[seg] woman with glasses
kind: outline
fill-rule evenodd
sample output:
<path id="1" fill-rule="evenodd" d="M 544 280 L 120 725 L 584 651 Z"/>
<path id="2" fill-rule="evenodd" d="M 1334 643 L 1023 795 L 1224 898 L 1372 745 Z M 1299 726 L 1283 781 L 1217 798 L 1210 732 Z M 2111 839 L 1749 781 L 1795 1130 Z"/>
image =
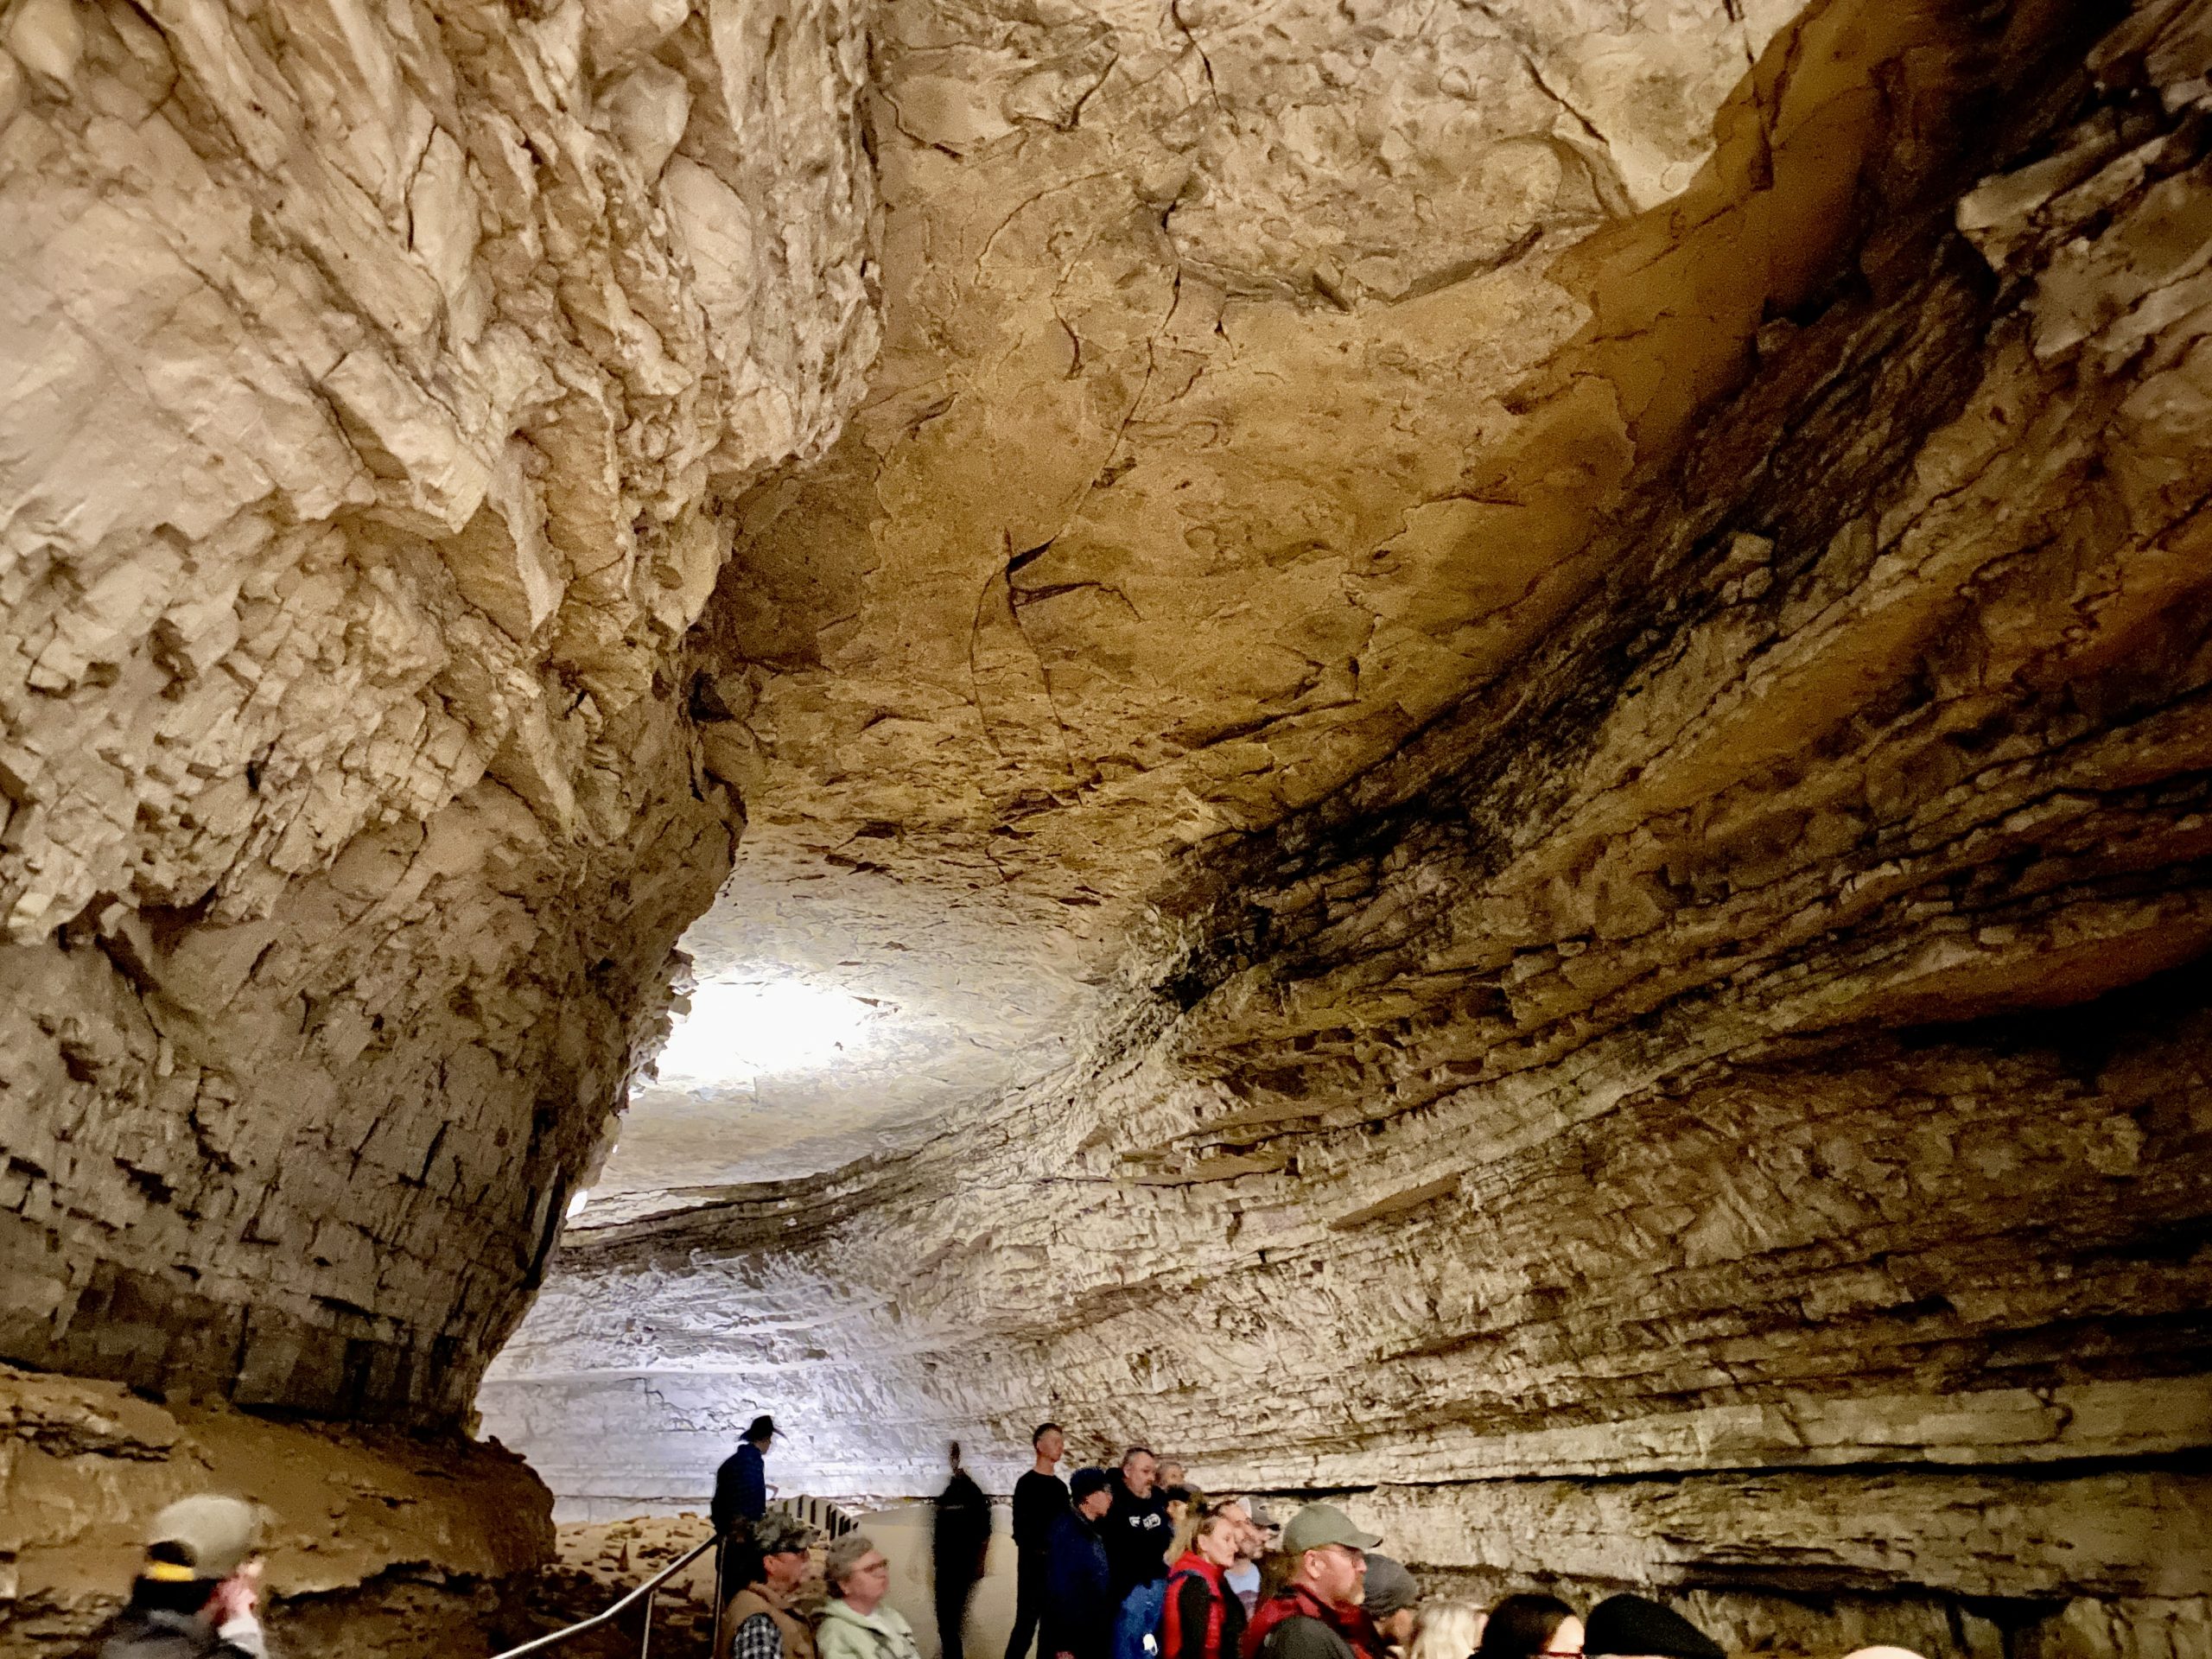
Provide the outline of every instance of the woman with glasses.
<path id="1" fill-rule="evenodd" d="M 1584 1648 L 1584 1625 L 1569 1605 L 1555 1597 L 1537 1593 L 1520 1593 L 1505 1597 L 1491 1611 L 1475 1659 L 1580 1659 Z"/>

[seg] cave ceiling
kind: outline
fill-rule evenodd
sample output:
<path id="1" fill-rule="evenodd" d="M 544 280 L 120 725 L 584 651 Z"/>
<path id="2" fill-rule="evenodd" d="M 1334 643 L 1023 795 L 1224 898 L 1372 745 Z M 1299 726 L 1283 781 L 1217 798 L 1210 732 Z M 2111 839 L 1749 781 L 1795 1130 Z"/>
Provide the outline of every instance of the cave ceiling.
<path id="1" fill-rule="evenodd" d="M 1324 797 L 1512 662 L 1599 579 L 1588 528 L 1622 492 L 1643 442 L 1739 368 L 1756 330 L 1818 268 L 1819 126 L 1858 119 L 1817 68 L 1753 70 L 1795 6 L 1529 3 L 1343 7 L 890 5 L 876 16 L 868 132 L 878 175 L 883 348 L 836 445 L 734 503 L 733 554 L 701 630 L 708 756 L 746 800 L 745 851 L 715 910 L 690 932 L 700 1012 L 633 1102 L 584 1217 L 602 1221 L 704 1200 L 728 1182 L 828 1167 L 872 1147 L 910 1143 L 943 1113 L 1064 1065 L 1125 972 L 1173 947 L 1149 907 L 1189 850 L 1265 827 Z M 1738 197 L 1777 149 L 1804 156 L 1789 222 L 1692 251 L 1699 219 Z M 822 1026 L 813 1045 L 750 1052 L 770 1008 Z M 1815 54 L 1872 51 L 1853 23 L 1814 33 Z"/>
<path id="2" fill-rule="evenodd" d="M 1039 1416 L 1064 1417 L 1082 1457 L 1152 1439 L 1226 1489 L 1338 1493 L 1416 1565 L 1465 1587 L 1660 1588 L 1758 1652 L 1897 1639 L 1942 1659 L 2128 1659 L 2202 1649 L 2212 1628 L 2212 2 L 1185 0 L 1142 5 L 833 0 L 8 0 L 0 28 L 0 1361 L 31 1425 L 134 1399 L 123 1459 L 216 1408 L 495 1434 L 590 1513 L 696 1506 L 735 1430 L 776 1413 L 779 1484 L 855 1499 L 930 1490 L 951 1438 L 1001 1487 Z"/>

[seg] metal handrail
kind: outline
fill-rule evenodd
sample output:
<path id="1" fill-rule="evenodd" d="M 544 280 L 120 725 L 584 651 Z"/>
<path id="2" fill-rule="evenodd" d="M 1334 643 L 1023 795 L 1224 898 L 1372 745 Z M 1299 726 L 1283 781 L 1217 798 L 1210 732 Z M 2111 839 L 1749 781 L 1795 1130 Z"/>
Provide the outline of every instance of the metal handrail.
<path id="1" fill-rule="evenodd" d="M 642 1656 L 650 1641 L 652 1599 L 658 1588 L 703 1554 L 723 1542 L 720 1534 L 707 1539 L 597 1615 L 495 1655 L 493 1659 L 513 1659 L 544 1649 L 606 1624 L 643 1597 L 647 1604 L 645 1631 L 640 1651 Z"/>

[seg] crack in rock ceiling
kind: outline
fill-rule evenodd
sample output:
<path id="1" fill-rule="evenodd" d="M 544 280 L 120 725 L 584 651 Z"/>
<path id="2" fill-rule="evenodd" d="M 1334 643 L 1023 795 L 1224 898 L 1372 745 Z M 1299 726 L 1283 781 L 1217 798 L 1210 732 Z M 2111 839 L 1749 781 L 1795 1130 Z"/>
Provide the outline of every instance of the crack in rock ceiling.
<path id="1" fill-rule="evenodd" d="M 684 942 L 725 1042 L 679 1026 L 680 1064 L 639 1090 L 583 1217 L 598 1223 L 709 1198 L 715 1185 L 809 1170 L 917 1135 L 945 1111 L 1065 1063 L 1125 954 L 1160 949 L 1143 912 L 1183 850 L 1313 802 L 1510 662 L 1599 575 L 1573 553 L 1590 512 L 1625 474 L 1642 412 L 1610 388 L 1541 414 L 1514 406 L 1533 372 L 1593 322 L 1592 298 L 1554 268 L 1585 237 L 1685 191 L 1713 154 L 1716 117 L 1772 39 L 1794 6 L 1472 4 L 1343 8 L 1312 1 L 1279 7 L 891 5 L 876 15 L 874 137 L 880 187 L 885 345 L 836 451 L 740 504 L 733 556 L 709 615 L 708 760 L 743 790 L 749 822 L 738 876 Z M 753 1082 L 739 986 L 770 982 L 871 997 L 868 1046 Z M 1741 343 L 1725 323 L 1669 368 L 1685 380 Z"/>

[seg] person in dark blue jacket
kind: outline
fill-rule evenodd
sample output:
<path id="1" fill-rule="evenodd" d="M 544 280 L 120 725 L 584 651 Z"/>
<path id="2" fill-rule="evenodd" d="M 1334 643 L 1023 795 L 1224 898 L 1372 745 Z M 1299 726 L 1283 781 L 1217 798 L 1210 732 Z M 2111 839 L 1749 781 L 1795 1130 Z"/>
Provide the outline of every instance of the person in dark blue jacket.
<path id="1" fill-rule="evenodd" d="M 770 1415 L 761 1414 L 752 1421 L 738 1450 L 718 1468 L 710 1509 L 711 1524 L 723 1540 L 718 1564 L 726 1596 L 749 1583 L 741 1567 L 752 1524 L 766 1516 L 767 1504 L 764 1457 L 774 1440 L 776 1427 Z"/>
<path id="2" fill-rule="evenodd" d="M 738 1522 L 755 1521 L 766 1515 L 767 1504 L 765 1475 L 765 1454 L 771 1446 L 776 1432 L 772 1418 L 764 1414 L 753 1419 L 739 1448 L 718 1469 L 710 1512 L 711 1523 L 718 1533 L 728 1533 Z"/>
<path id="3" fill-rule="evenodd" d="M 1055 1518 L 1050 1535 L 1040 1634 L 1040 1659 L 1105 1659 L 1111 1647 L 1116 1611 L 1108 1554 L 1099 1526 L 1113 1503 L 1113 1479 L 1102 1468 L 1078 1469 L 1069 1483 L 1073 1508 Z"/>

